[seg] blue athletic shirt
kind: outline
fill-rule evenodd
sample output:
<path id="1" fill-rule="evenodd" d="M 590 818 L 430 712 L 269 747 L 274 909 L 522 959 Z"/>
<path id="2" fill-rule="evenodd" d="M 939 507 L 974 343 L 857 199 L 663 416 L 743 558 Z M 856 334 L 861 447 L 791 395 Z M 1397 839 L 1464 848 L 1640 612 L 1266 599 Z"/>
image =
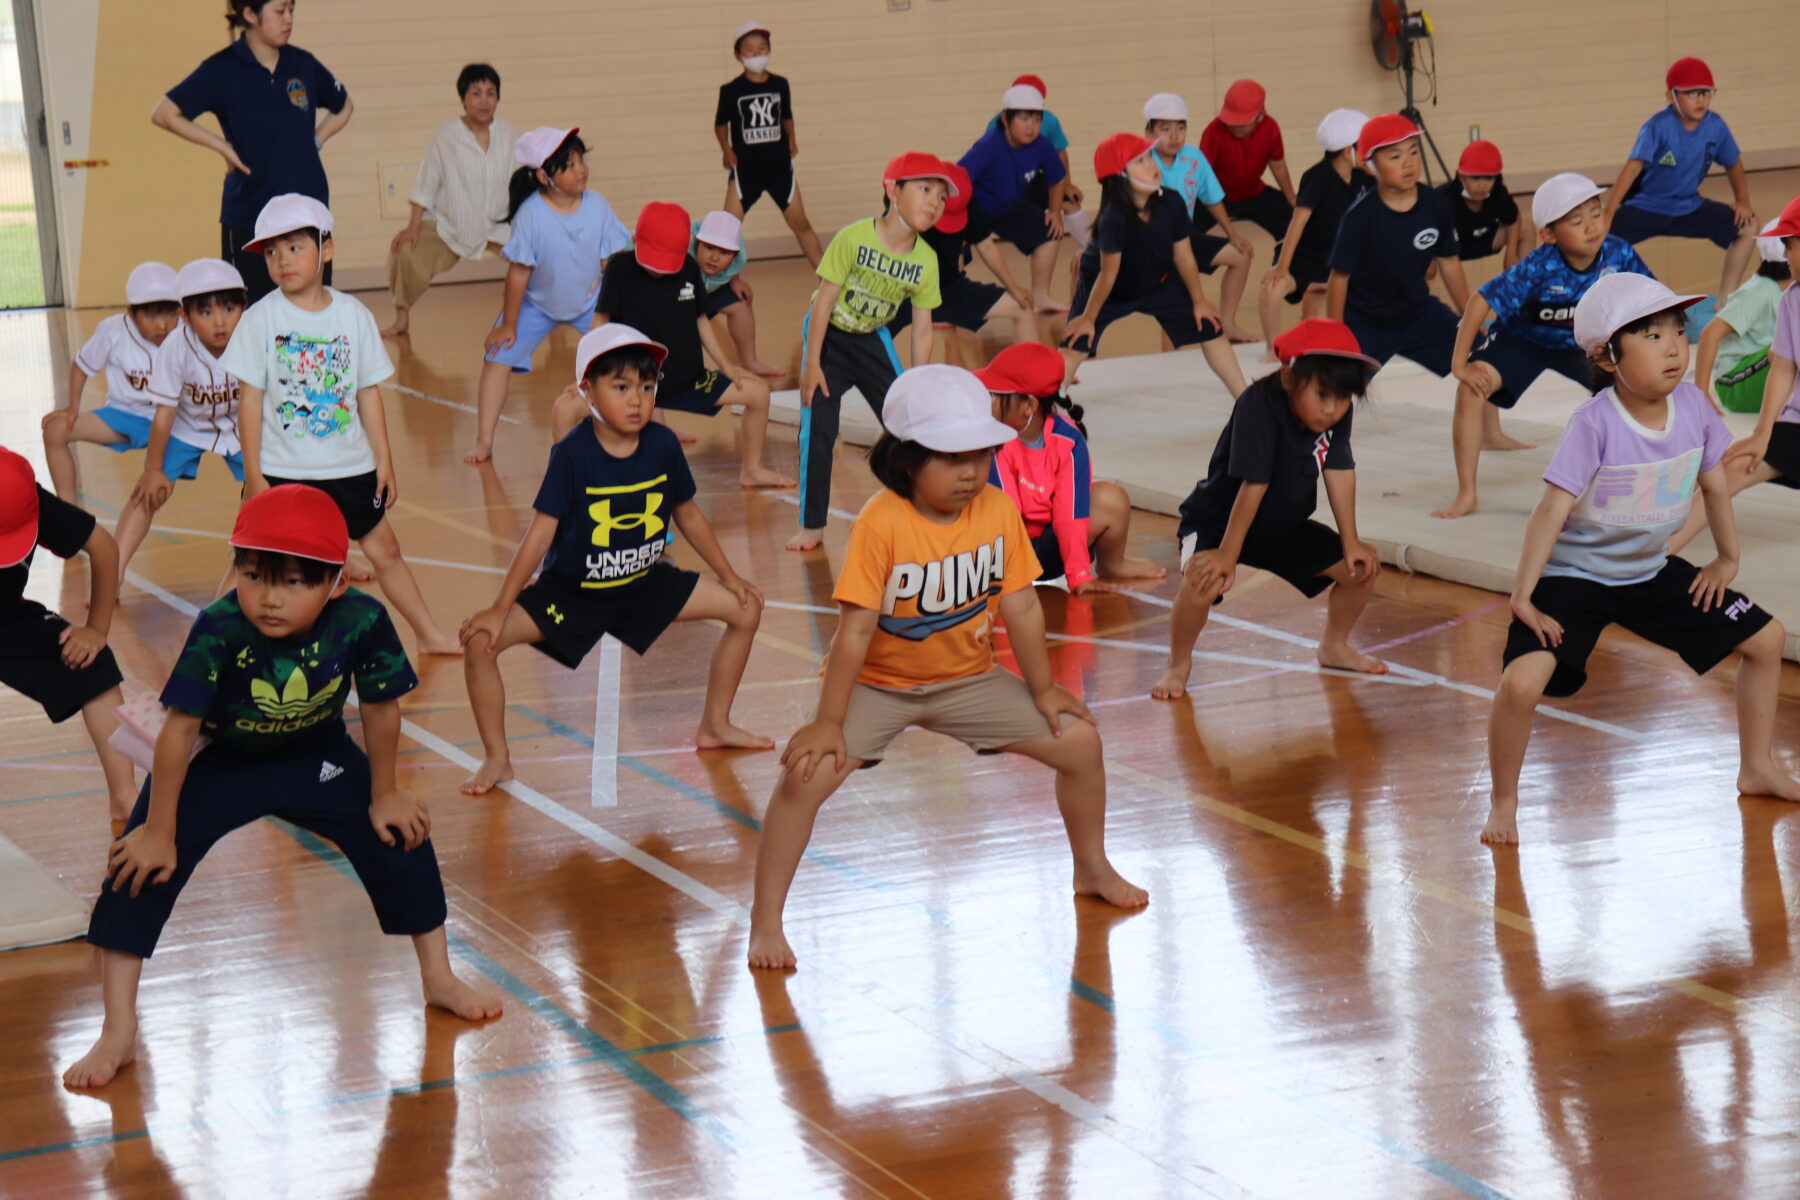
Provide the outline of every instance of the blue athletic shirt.
<path id="1" fill-rule="evenodd" d="M 1565 351 L 1578 350 L 1572 331 L 1574 310 L 1581 297 L 1599 279 L 1615 273 L 1634 273 L 1654 278 L 1654 274 L 1625 240 L 1608 234 L 1591 266 L 1584 272 L 1574 271 L 1556 245 L 1542 244 L 1513 267 L 1477 289 L 1495 314 L 1494 329 L 1549 349 Z"/>
<path id="2" fill-rule="evenodd" d="M 1057 184 L 1068 174 L 1054 148 L 1043 135 L 1023 147 L 1012 147 L 999 127 L 994 125 L 958 161 L 970 174 L 973 184 L 973 207 L 987 216 L 999 217 L 1011 212 L 1035 177 L 1042 174 L 1049 185 Z"/>
<path id="3" fill-rule="evenodd" d="M 600 194 L 588 189 L 574 214 L 562 214 L 551 207 L 541 193 L 532 195 L 521 206 L 512 224 L 512 236 L 501 252 L 505 260 L 533 268 L 524 298 L 556 322 L 573 322 L 593 312 L 599 296 L 603 264 L 609 256 L 632 246 L 631 234 Z"/>
<path id="4" fill-rule="evenodd" d="M 1728 168 L 1740 162 L 1740 150 L 1724 119 L 1710 110 L 1692 132 L 1686 129 L 1672 105 L 1657 112 L 1643 125 L 1628 157 L 1644 163 L 1641 190 L 1624 203 L 1661 215 L 1678 216 L 1693 212 L 1703 203 L 1697 187 L 1715 162 Z"/>
<path id="5" fill-rule="evenodd" d="M 1042 114 L 1043 119 L 1040 131 L 1040 139 L 1048 141 L 1053 149 L 1059 153 L 1067 151 L 1070 144 L 1060 121 L 1052 111 L 1045 109 Z M 988 131 L 999 129 L 1000 118 L 997 113 L 990 121 Z"/>
<path id="6" fill-rule="evenodd" d="M 1158 152 L 1156 158 L 1165 188 L 1174 190 L 1182 196 L 1190 217 L 1194 215 L 1197 205 L 1217 204 L 1224 200 L 1224 190 L 1211 166 L 1198 148 L 1191 145 L 1184 145 L 1173 164 L 1166 163 Z"/>
<path id="7" fill-rule="evenodd" d="M 559 521 L 556 537 L 544 560 L 542 574 L 564 584 L 585 589 L 611 589 L 634 582 L 649 572 L 668 545 L 673 509 L 696 496 L 696 486 L 676 434 L 666 426 L 650 422 L 641 430 L 635 452 L 622 458 L 612 455 L 598 442 L 590 417 L 555 444 L 533 509 Z"/>

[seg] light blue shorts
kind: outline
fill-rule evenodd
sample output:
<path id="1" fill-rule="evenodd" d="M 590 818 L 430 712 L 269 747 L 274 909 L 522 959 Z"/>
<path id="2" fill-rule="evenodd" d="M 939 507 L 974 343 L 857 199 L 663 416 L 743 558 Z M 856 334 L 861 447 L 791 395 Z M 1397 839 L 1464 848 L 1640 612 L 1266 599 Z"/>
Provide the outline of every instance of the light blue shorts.
<path id="1" fill-rule="evenodd" d="M 115 432 L 125 437 L 127 441 L 119 443 L 102 443 L 106 448 L 119 453 L 144 449 L 148 444 L 152 422 L 150 418 L 139 416 L 105 404 L 91 411 L 105 424 Z"/>
<path id="2" fill-rule="evenodd" d="M 538 308 L 528 298 L 522 301 L 513 343 L 509 346 L 486 355 L 486 361 L 505 364 L 516 374 L 529 373 L 532 369 L 532 360 L 535 352 L 545 338 L 559 325 L 566 324 L 583 334 L 589 331 L 595 314 L 591 310 L 573 321 L 559 321 Z M 495 322 L 496 328 L 500 322 L 498 317 Z"/>
<path id="3" fill-rule="evenodd" d="M 165 475 L 171 480 L 190 480 L 197 477 L 198 466 L 203 456 L 213 453 L 171 437 L 166 448 L 162 468 Z M 235 452 L 228 455 L 221 455 L 236 480 L 242 482 L 244 478 L 244 470 L 241 452 Z"/>

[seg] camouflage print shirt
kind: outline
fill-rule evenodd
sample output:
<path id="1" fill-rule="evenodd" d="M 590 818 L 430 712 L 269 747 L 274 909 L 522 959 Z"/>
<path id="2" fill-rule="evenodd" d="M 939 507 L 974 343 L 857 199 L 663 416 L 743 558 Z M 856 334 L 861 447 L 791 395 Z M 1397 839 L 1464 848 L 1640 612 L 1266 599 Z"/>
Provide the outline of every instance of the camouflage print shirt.
<path id="1" fill-rule="evenodd" d="M 391 701 L 415 689 L 419 683 L 384 605 L 372 597 L 352 589 L 326 605 L 306 639 L 269 639 L 244 616 L 232 591 L 200 612 L 160 698 L 166 707 L 203 718 L 202 732 L 233 754 L 252 756 L 274 753 L 321 726 L 340 725 L 352 683 L 363 702 Z"/>

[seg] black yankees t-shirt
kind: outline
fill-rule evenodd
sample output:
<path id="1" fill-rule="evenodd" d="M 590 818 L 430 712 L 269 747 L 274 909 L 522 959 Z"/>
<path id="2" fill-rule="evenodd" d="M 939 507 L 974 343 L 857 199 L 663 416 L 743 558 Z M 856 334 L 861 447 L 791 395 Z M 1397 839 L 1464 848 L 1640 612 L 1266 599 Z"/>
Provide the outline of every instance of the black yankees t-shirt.
<path id="1" fill-rule="evenodd" d="M 1321 470 L 1354 470 L 1350 438 L 1353 411 L 1348 409 L 1337 424 L 1323 433 L 1314 433 L 1294 416 L 1277 373 L 1254 382 L 1240 395 L 1215 447 L 1207 475 L 1180 506 L 1179 536 L 1199 531 L 1209 539 L 1222 538 L 1243 482 L 1268 483 L 1268 488 L 1251 524 L 1250 537 L 1283 536 L 1315 513 Z"/>
<path id="2" fill-rule="evenodd" d="M 597 311 L 613 321 L 631 326 L 668 349 L 658 389 L 660 395 L 674 396 L 690 389 L 704 368 L 698 325 L 706 292 L 703 275 L 692 255 L 685 258 L 681 269 L 670 275 L 656 275 L 639 264 L 633 250 L 620 251 L 605 261 Z"/>
<path id="3" fill-rule="evenodd" d="M 761 84 L 750 81 L 746 75 L 741 74 L 720 87 L 714 126 L 729 125 L 732 148 L 741 165 L 781 165 L 788 161 L 789 156 L 785 138 L 784 121 L 793 120 L 789 83 L 784 77 L 772 73 Z"/>

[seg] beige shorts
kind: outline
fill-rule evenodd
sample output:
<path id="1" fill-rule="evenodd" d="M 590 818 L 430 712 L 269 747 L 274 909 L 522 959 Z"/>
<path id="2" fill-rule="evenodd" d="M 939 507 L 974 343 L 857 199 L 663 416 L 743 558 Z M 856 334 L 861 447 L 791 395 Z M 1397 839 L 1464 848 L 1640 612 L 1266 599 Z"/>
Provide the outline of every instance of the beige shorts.
<path id="1" fill-rule="evenodd" d="M 949 736 L 980 752 L 990 752 L 1050 734 L 1049 727 L 1022 678 L 998 667 L 980 675 L 908 689 L 891 689 L 856 683 L 848 706 L 843 729 L 849 755 L 870 764 L 881 760 L 891 740 L 908 727 L 916 726 Z M 1064 713 L 1061 720 L 1065 728 L 1079 718 Z"/>

